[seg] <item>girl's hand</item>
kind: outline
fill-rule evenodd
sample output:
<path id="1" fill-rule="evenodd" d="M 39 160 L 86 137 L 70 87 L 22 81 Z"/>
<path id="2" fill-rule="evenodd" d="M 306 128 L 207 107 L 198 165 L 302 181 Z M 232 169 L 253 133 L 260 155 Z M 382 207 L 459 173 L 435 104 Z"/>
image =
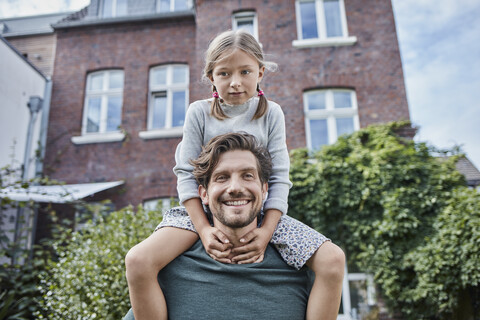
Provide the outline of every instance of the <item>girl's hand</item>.
<path id="1" fill-rule="evenodd" d="M 236 248 L 231 251 L 235 255 L 232 259 L 232 263 L 243 264 L 254 263 L 258 263 L 263 261 L 266 248 L 271 239 L 272 233 L 265 228 L 261 227 L 253 230 L 248 233 L 239 240 L 246 244 Z"/>
<path id="2" fill-rule="evenodd" d="M 202 229 L 199 233 L 200 238 L 205 249 L 207 253 L 212 258 L 217 261 L 224 263 L 233 263 L 228 257 L 231 252 L 232 245 L 228 238 L 225 235 L 225 234 L 215 227 L 207 226 Z"/>

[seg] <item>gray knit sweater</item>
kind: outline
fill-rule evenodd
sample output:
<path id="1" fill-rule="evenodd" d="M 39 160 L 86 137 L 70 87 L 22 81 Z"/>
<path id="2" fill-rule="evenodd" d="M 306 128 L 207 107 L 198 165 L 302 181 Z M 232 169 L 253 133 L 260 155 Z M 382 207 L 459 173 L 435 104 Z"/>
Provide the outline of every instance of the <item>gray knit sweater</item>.
<path id="1" fill-rule="evenodd" d="M 269 182 L 268 197 L 264 204 L 264 210 L 271 209 L 278 209 L 285 215 L 288 208 L 287 201 L 289 190 L 292 184 L 289 179 L 289 157 L 286 142 L 285 123 L 283 111 L 279 105 L 273 102 L 269 101 L 267 113 L 262 117 L 255 120 L 251 120 L 256 111 L 259 99 L 255 97 L 248 100 L 245 104 L 233 106 L 222 105 L 223 111 L 230 118 L 219 120 L 210 115 L 211 99 L 197 101 L 191 104 L 187 110 L 183 133 L 183 138 L 177 148 L 175 156 L 176 162 L 174 171 L 177 176 L 177 187 L 180 203 L 190 199 L 198 197 L 198 186 L 192 173 L 193 168 L 188 160 L 197 158 L 201 151 L 201 147 L 207 143 L 212 138 L 223 133 L 244 131 L 255 136 L 262 145 L 266 146 L 272 156 L 273 164 L 273 172 Z"/>

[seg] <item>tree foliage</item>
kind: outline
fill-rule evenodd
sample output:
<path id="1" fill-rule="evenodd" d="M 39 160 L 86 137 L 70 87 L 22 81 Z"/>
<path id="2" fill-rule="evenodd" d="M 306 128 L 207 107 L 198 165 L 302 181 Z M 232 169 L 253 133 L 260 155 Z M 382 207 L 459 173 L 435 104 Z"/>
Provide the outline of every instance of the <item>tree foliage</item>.
<path id="1" fill-rule="evenodd" d="M 409 123 L 391 123 L 384 125 L 371 126 L 347 136 L 340 137 L 334 145 L 323 147 L 321 151 L 311 155 L 306 149 L 293 150 L 291 156 L 291 179 L 294 185 L 289 196 L 289 214 L 303 221 L 331 238 L 345 250 L 349 263 L 349 268 L 373 273 L 384 298 L 392 309 L 401 311 L 409 319 L 447 319 L 459 308 L 458 299 L 462 291 L 474 289 L 478 291 L 479 277 L 478 267 L 479 227 L 478 192 L 467 189 L 464 178 L 455 168 L 455 162 L 460 155 L 449 157 L 434 157 L 434 151 L 425 144 L 399 137 L 395 132 Z"/>
<path id="2" fill-rule="evenodd" d="M 81 231 L 76 232 L 69 230 L 65 230 L 62 237 L 57 240 L 54 245 L 54 251 L 58 257 L 48 262 L 47 272 L 41 276 L 41 289 L 44 297 L 41 303 L 43 311 L 37 314 L 37 319 L 77 319 L 121 319 L 127 312 L 130 307 L 125 271 L 124 257 L 128 250 L 142 240 L 148 237 L 159 221 L 159 213 L 154 211 L 144 211 L 140 206 L 135 213 L 130 206 L 119 211 L 96 215 L 97 219 L 89 221 Z"/>

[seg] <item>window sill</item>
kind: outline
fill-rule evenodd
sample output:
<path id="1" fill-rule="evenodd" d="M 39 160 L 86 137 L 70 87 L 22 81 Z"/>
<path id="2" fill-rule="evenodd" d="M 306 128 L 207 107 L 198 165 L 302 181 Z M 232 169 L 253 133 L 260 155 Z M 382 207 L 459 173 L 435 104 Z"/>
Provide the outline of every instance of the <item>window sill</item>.
<path id="1" fill-rule="evenodd" d="M 124 133 L 120 132 L 110 132 L 106 133 L 97 133 L 87 134 L 80 136 L 76 136 L 71 138 L 72 143 L 79 145 L 85 144 L 102 143 L 117 142 L 122 141 L 124 140 L 126 135 Z"/>
<path id="2" fill-rule="evenodd" d="M 302 48 L 319 47 L 342 46 L 347 46 L 354 45 L 357 41 L 357 39 L 354 35 L 349 37 L 341 37 L 324 39 L 320 39 L 316 38 L 314 39 L 310 39 L 294 40 L 291 45 L 296 48 Z"/>
<path id="3" fill-rule="evenodd" d="M 139 132 L 139 137 L 145 140 L 155 139 L 166 138 L 171 138 L 182 137 L 183 133 L 183 127 L 173 127 L 175 128 L 161 129 L 154 129 L 146 131 L 143 131 Z"/>

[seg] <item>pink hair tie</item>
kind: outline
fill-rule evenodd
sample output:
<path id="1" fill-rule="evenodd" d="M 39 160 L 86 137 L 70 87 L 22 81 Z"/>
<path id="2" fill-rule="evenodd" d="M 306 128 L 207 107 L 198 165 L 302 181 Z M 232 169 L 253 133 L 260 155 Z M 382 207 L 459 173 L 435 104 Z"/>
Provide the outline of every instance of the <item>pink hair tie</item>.
<path id="1" fill-rule="evenodd" d="M 217 91 L 214 91 L 212 94 L 213 97 L 215 98 L 219 98 L 219 95 Z"/>
<path id="2" fill-rule="evenodd" d="M 258 96 L 263 96 L 264 94 L 265 93 L 261 90 L 258 91 Z"/>

